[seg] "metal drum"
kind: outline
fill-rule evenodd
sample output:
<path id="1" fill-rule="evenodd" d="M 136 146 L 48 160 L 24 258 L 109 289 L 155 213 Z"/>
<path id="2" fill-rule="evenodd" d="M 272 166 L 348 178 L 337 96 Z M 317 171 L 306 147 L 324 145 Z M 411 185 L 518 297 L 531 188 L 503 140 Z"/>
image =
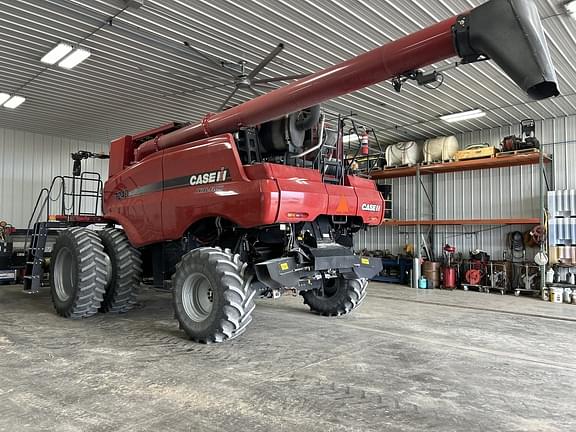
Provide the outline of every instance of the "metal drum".
<path id="1" fill-rule="evenodd" d="M 439 289 L 441 286 L 440 280 L 441 270 L 441 263 L 437 262 L 425 261 L 422 266 L 422 272 L 423 274 L 429 282 L 429 288 Z"/>

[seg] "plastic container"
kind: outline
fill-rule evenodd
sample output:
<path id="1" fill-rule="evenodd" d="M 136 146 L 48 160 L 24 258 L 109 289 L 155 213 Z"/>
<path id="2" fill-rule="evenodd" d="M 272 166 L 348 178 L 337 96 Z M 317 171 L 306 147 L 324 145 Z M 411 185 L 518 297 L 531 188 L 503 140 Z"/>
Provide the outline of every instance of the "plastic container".
<path id="1" fill-rule="evenodd" d="M 442 161 L 452 159 L 454 155 L 458 150 L 459 146 L 457 138 L 454 136 L 445 136 L 441 137 L 438 137 L 431 139 L 425 141 L 423 149 L 424 160 L 425 162 Z"/>
<path id="2" fill-rule="evenodd" d="M 553 283 L 554 281 L 555 272 L 554 269 L 550 268 L 546 273 L 546 283 Z"/>
<path id="3" fill-rule="evenodd" d="M 548 235 L 548 240 L 550 245 L 569 246 L 576 244 L 576 218 L 557 218 L 549 220 Z"/>
<path id="4" fill-rule="evenodd" d="M 390 145 L 386 148 L 385 157 L 386 155 L 387 166 L 403 165 L 407 164 L 412 165 L 422 161 L 422 153 L 419 147 L 415 141 L 410 141 L 408 142 L 401 142 Z"/>
<path id="5" fill-rule="evenodd" d="M 563 302 L 568 304 L 571 303 L 572 299 L 573 290 L 570 288 L 564 288 L 563 295 Z"/>
<path id="6" fill-rule="evenodd" d="M 550 301 L 554 303 L 563 303 L 563 299 L 564 289 L 560 287 L 550 287 Z"/>
<path id="7" fill-rule="evenodd" d="M 425 279 L 427 278 L 423 276 L 422 275 L 418 281 L 418 288 L 421 289 L 428 289 L 428 279 Z"/>

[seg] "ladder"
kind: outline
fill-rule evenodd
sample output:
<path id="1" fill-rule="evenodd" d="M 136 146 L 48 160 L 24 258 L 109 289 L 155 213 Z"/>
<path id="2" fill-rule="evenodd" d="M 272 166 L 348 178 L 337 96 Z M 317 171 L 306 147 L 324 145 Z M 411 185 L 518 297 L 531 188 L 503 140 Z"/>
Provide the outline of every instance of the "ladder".
<path id="1" fill-rule="evenodd" d="M 48 221 L 44 222 L 35 222 L 32 233 L 30 236 L 30 243 L 27 251 L 23 290 L 27 293 L 33 294 L 38 292 L 41 287 L 44 273 L 43 269 L 46 252 L 46 247 L 48 236 L 55 233 L 55 230 L 67 228 L 69 224 L 65 222 L 53 221 Z"/>
<path id="2" fill-rule="evenodd" d="M 27 251 L 24 281 L 24 291 L 28 293 L 36 293 L 40 290 L 43 274 L 43 270 L 44 256 L 47 236 L 48 234 L 48 222 L 36 222 L 34 225 L 32 234 L 30 238 L 30 246 Z"/>

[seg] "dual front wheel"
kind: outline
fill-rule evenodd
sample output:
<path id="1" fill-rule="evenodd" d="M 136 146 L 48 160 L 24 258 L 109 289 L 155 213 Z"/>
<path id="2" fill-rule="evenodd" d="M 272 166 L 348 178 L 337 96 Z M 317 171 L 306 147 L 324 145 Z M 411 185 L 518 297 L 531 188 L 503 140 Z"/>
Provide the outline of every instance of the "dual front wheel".
<path id="1" fill-rule="evenodd" d="M 139 251 L 131 246 L 122 230 L 108 228 L 101 231 L 94 231 L 81 227 L 75 227 L 62 232 L 55 244 L 52 253 L 50 280 L 52 302 L 58 314 L 65 317 L 76 319 L 89 317 L 99 312 L 126 312 L 134 306 L 142 273 L 142 262 Z"/>

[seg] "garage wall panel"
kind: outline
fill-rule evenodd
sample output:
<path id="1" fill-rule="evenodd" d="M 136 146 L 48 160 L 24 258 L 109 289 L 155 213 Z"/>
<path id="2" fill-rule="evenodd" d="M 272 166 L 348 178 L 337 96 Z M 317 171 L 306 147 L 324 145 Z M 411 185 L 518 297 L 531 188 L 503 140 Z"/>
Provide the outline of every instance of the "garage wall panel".
<path id="1" fill-rule="evenodd" d="M 488 170 L 441 174 L 434 177 L 435 197 L 435 219 L 540 217 L 540 203 L 539 196 L 540 186 L 538 165 L 530 166 L 499 168 Z M 553 156 L 553 163 L 545 170 L 556 189 L 576 189 L 576 116 L 536 121 L 536 133 L 545 151 Z M 527 226 L 440 226 L 434 228 L 434 248 L 438 254 L 446 242 L 452 244 L 465 253 L 475 248 L 485 249 L 496 258 L 501 257 L 506 248 L 505 240 L 507 233 L 518 230 L 523 231 L 531 228 Z M 355 249 L 383 250 L 387 249 L 396 255 L 406 243 L 415 241 L 415 228 L 382 226 L 357 234 Z M 394 219 L 416 219 L 414 210 L 415 178 L 390 180 L 394 193 Z M 520 133 L 520 124 L 515 124 L 465 133 L 458 136 L 460 147 L 483 143 L 499 146 L 502 137 Z M 424 214 L 420 217 L 426 220 L 429 209 L 423 201 Z M 423 232 L 429 228 L 423 226 Z"/>
<path id="2" fill-rule="evenodd" d="M 79 150 L 85 150 L 95 152 L 108 152 L 108 143 L 96 143 L 55 136 L 32 133 L 19 130 L 0 128 L 0 220 L 5 220 L 18 228 L 25 228 L 41 188 L 49 186 L 52 178 L 58 175 L 72 175 L 72 161 L 69 154 Z M 99 172 L 105 179 L 107 175 L 108 160 L 89 159 L 83 162 L 83 170 Z"/>

